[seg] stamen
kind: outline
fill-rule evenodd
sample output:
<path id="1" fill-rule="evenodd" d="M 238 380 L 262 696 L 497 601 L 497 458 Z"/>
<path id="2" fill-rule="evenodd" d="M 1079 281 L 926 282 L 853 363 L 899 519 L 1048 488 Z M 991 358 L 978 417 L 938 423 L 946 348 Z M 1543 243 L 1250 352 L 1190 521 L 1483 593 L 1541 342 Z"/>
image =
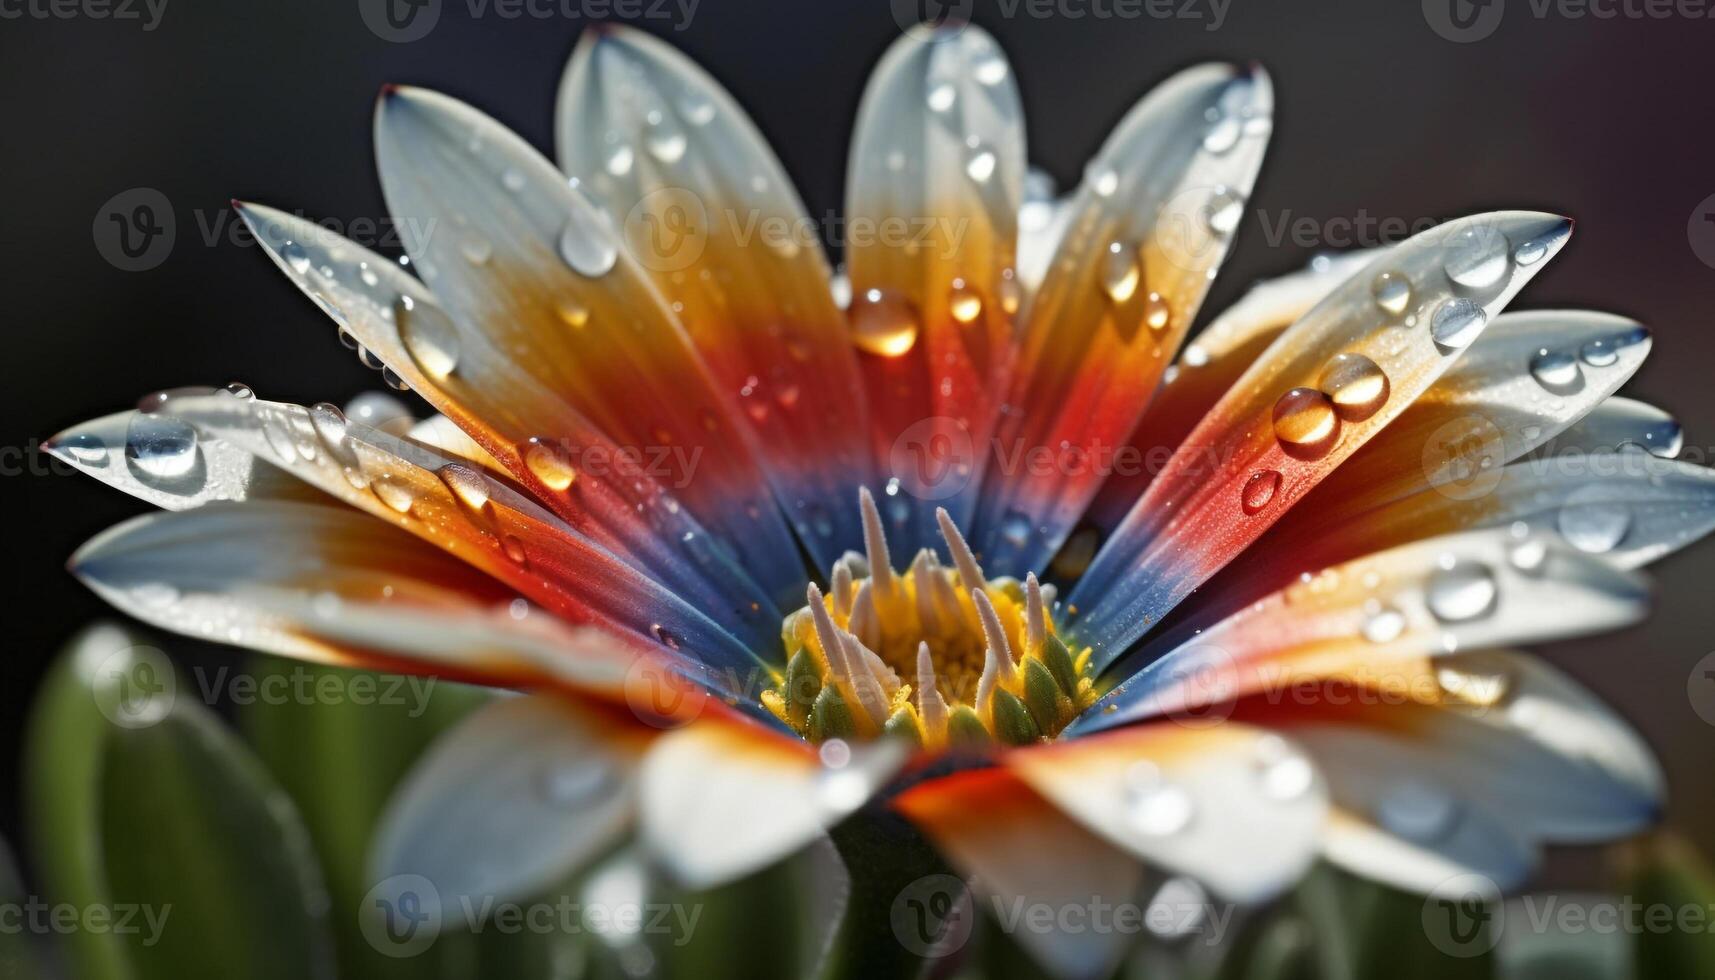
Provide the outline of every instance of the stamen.
<path id="1" fill-rule="evenodd" d="M 834 568 L 831 580 L 832 597 L 834 605 L 834 614 L 837 619 L 849 621 L 852 609 L 852 576 L 849 566 L 843 562 L 837 562 Z"/>
<path id="2" fill-rule="evenodd" d="M 919 642 L 917 654 L 918 711 L 927 743 L 932 747 L 938 747 L 945 742 L 949 711 L 948 706 L 937 690 L 934 664 L 928 642 Z"/>
<path id="3" fill-rule="evenodd" d="M 940 636 L 944 631 L 933 593 L 928 584 L 931 580 L 939 578 L 933 553 L 926 549 L 917 552 L 909 573 L 913 582 L 917 583 L 916 598 L 918 618 L 924 633 L 933 636 Z"/>
<path id="4" fill-rule="evenodd" d="M 1041 587 L 1035 573 L 1027 573 L 1025 585 L 1026 597 L 1026 652 L 1038 651 L 1042 647 L 1046 634 L 1046 614 Z"/>
<path id="5" fill-rule="evenodd" d="M 997 679 L 1008 688 L 1016 686 L 1015 660 L 1009 637 L 1002 627 L 991 601 L 985 592 L 976 592 L 973 597 L 975 606 L 982 628 L 988 651 L 996 657 L 999 666 Z"/>
<path id="6" fill-rule="evenodd" d="M 808 606 L 830 677 L 840 697 L 853 712 L 854 718 L 869 713 L 865 710 L 859 710 L 863 703 L 859 700 L 857 688 L 853 681 L 853 672 L 848 662 L 838 630 L 829 615 L 819 588 L 812 582 L 807 589 Z M 867 726 L 859 726 L 865 728 L 866 734 L 870 731 Z"/>
<path id="7" fill-rule="evenodd" d="M 890 603 L 896 591 L 895 576 L 882 522 L 872 494 L 867 487 L 859 487 L 859 498 L 865 547 L 871 579 L 875 586 L 878 599 L 885 603 Z"/>
<path id="8" fill-rule="evenodd" d="M 882 684 L 868 662 L 875 654 L 864 649 L 850 633 L 842 633 L 840 639 L 845 665 L 851 673 L 851 683 L 858 701 L 878 729 L 885 724 L 888 716 L 887 699 L 883 692 Z"/>
<path id="9" fill-rule="evenodd" d="M 973 552 L 945 508 L 937 508 L 936 518 L 964 588 L 974 594 L 986 589 L 987 583 Z"/>
<path id="10" fill-rule="evenodd" d="M 865 645 L 872 649 L 882 645 L 882 636 L 881 621 L 876 608 L 872 586 L 872 580 L 866 580 L 858 587 L 848 621 L 848 627 Z"/>

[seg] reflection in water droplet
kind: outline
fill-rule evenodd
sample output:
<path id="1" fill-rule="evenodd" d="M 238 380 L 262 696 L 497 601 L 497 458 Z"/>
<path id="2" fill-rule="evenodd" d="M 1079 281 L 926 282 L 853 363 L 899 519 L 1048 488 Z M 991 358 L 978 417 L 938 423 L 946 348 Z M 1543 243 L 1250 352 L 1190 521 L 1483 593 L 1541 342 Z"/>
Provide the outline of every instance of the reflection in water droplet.
<path id="1" fill-rule="evenodd" d="M 1117 172 L 1110 166 L 1093 160 L 1085 170 L 1084 177 L 1085 181 L 1095 195 L 1104 198 L 1109 197 L 1117 191 L 1119 180 Z"/>
<path id="2" fill-rule="evenodd" d="M 1665 419 L 1652 424 L 1643 434 L 1644 446 L 1653 455 L 1663 458 L 1676 458 L 1683 450 L 1683 428 L 1675 419 Z"/>
<path id="3" fill-rule="evenodd" d="M 1514 260 L 1520 267 L 1527 267 L 1533 265 L 1544 257 L 1546 253 L 1546 246 L 1540 242 L 1532 240 L 1520 244 L 1514 252 Z"/>
<path id="4" fill-rule="evenodd" d="M 970 286 L 962 279 L 956 279 L 952 282 L 949 298 L 949 306 L 951 314 L 955 320 L 962 324 L 970 324 L 980 316 L 982 311 L 982 299 L 977 290 Z"/>
<path id="5" fill-rule="evenodd" d="M 566 225 L 559 239 L 558 250 L 563 260 L 576 272 L 588 278 L 599 278 L 612 270 L 617 262 L 618 252 L 608 228 L 598 226 L 601 219 L 592 217 L 575 217 Z"/>
<path id="6" fill-rule="evenodd" d="M 1130 300 L 1135 293 L 1141 280 L 1141 272 L 1134 249 L 1125 243 L 1116 241 L 1109 244 L 1103 259 L 1102 286 L 1109 298 L 1116 304 L 1122 304 Z"/>
<path id="7" fill-rule="evenodd" d="M 997 166 L 997 159 L 994 153 L 987 149 L 979 147 L 971 150 L 967 157 L 965 170 L 968 176 L 975 182 L 979 184 L 987 183 L 993 175 Z"/>
<path id="8" fill-rule="evenodd" d="M 131 416 L 126 435 L 125 454 L 128 461 L 134 468 L 150 476 L 167 479 L 183 476 L 192 470 L 197 461 L 197 433 L 193 427 L 178 419 L 157 415 L 137 413 Z"/>
<path id="9" fill-rule="evenodd" d="M 1334 357 L 1324 369 L 1317 385 L 1332 401 L 1335 410 L 1345 421 L 1359 421 L 1371 417 L 1385 404 L 1390 392 L 1390 382 L 1383 370 L 1370 358 L 1358 353 L 1342 353 Z"/>
<path id="10" fill-rule="evenodd" d="M 1442 622 L 1456 623 L 1476 619 L 1490 613 L 1496 605 L 1498 589 L 1493 573 L 1486 565 L 1475 561 L 1454 561 L 1449 558 L 1443 560 L 1441 567 L 1432 574 L 1426 587 L 1425 601 L 1431 613 Z"/>
<path id="11" fill-rule="evenodd" d="M 1278 471 L 1269 470 L 1253 473 L 1248 479 L 1241 490 L 1241 503 L 1243 511 L 1248 515 L 1254 515 L 1267 506 L 1273 498 L 1281 482 L 1281 475 Z"/>
<path id="12" fill-rule="evenodd" d="M 521 565 L 527 563 L 527 555 L 523 542 L 515 536 L 508 534 L 501 537 L 501 546 L 503 551 L 511 561 Z"/>
<path id="13" fill-rule="evenodd" d="M 1565 505 L 1560 508 L 1557 518 L 1557 527 L 1562 536 L 1578 550 L 1592 554 L 1603 554 L 1611 551 L 1621 543 L 1630 529 L 1632 518 L 1631 509 L 1624 502 L 1609 500 L 1592 500 L 1590 491 L 1600 492 L 1600 486 L 1592 485 L 1575 492 Z"/>
<path id="14" fill-rule="evenodd" d="M 1125 792 L 1128 820 L 1132 828 L 1143 835 L 1154 837 L 1168 836 L 1179 832 L 1190 823 L 1194 812 L 1194 802 L 1186 790 L 1167 779 L 1153 762 L 1135 762 L 1125 773 Z"/>
<path id="15" fill-rule="evenodd" d="M 1583 345 L 1580 351 L 1580 356 L 1585 363 L 1595 367 L 1604 367 L 1613 365 L 1618 359 L 1618 344 L 1608 338 L 1599 338 L 1590 341 Z"/>
<path id="16" fill-rule="evenodd" d="M 1209 230 L 1219 236 L 1227 236 L 1236 231 L 1242 218 L 1244 201 L 1243 196 L 1229 188 L 1222 187 L 1217 189 L 1205 206 L 1204 215 Z"/>
<path id="17" fill-rule="evenodd" d="M 957 90 L 951 82 L 942 82 L 931 87 L 927 94 L 926 101 L 929 108 L 936 112 L 945 112 L 951 109 L 957 99 Z"/>
<path id="18" fill-rule="evenodd" d="M 1581 372 L 1576 358 L 1569 353 L 1541 348 L 1529 361 L 1529 370 L 1532 376 L 1542 387 L 1557 394 L 1564 394 L 1575 388 L 1581 380 Z"/>
<path id="19" fill-rule="evenodd" d="M 570 462 L 552 445 L 551 441 L 540 437 L 532 437 L 521 450 L 527 467 L 545 486 L 554 491 L 565 491 L 576 479 L 576 471 Z"/>
<path id="20" fill-rule="evenodd" d="M 101 438 L 92 433 L 83 432 L 74 434 L 59 444 L 71 458 L 86 465 L 101 466 L 107 463 L 110 450 Z"/>
<path id="21" fill-rule="evenodd" d="M 442 466 L 436 471 L 437 475 L 460 502 L 470 510 L 480 512 L 487 506 L 490 498 L 489 485 L 484 477 L 468 466 L 458 463 L 449 463 Z"/>
<path id="22" fill-rule="evenodd" d="M 651 155 L 661 162 L 668 164 L 675 163 L 683 157 L 688 147 L 686 135 L 664 122 L 651 130 L 646 140 L 646 144 Z"/>
<path id="23" fill-rule="evenodd" d="M 1476 339 L 1486 325 L 1487 315 L 1483 307 L 1468 299 L 1460 298 L 1451 298 L 1444 301 L 1433 314 L 1430 327 L 1432 340 L 1445 351 L 1462 349 Z"/>
<path id="24" fill-rule="evenodd" d="M 862 351 L 884 357 L 897 357 L 909 352 L 915 344 L 919 328 L 916 315 L 908 300 L 893 291 L 871 288 L 854 298 L 850 312 L 853 341 Z"/>
<path id="25" fill-rule="evenodd" d="M 387 507 L 401 514 L 408 513 L 413 505 L 412 493 L 403 482 L 388 474 L 383 474 L 372 481 L 371 490 Z"/>
<path id="26" fill-rule="evenodd" d="M 1338 441 L 1341 423 L 1330 398 L 1315 388 L 1294 388 L 1282 395 L 1273 408 L 1273 427 L 1276 438 L 1286 452 L 1298 458 L 1309 459 L 1325 455 Z"/>
<path id="27" fill-rule="evenodd" d="M 434 304 L 401 294 L 394 306 L 394 318 L 401 341 L 417 366 L 431 377 L 440 380 L 447 378 L 456 368 L 460 351 L 460 344 L 456 328 L 448 316 Z"/>
<path id="28" fill-rule="evenodd" d="M 1000 529 L 1003 539 L 1014 547 L 1021 548 L 1028 542 L 1031 534 L 1031 522 L 1028 515 L 1021 511 L 1015 510 L 1009 510 L 1003 518 Z"/>
<path id="29" fill-rule="evenodd" d="M 1459 231 L 1447 245 L 1444 256 L 1444 271 L 1455 284 L 1466 289 L 1488 289 L 1500 282 L 1509 269 L 1508 243 L 1504 235 L 1486 224 Z"/>
<path id="30" fill-rule="evenodd" d="M 1399 315 L 1406 310 L 1412 299 L 1412 291 L 1410 283 L 1402 274 L 1394 272 L 1384 272 L 1377 275 L 1371 284 L 1372 295 L 1378 306 L 1388 314 Z"/>
<path id="31" fill-rule="evenodd" d="M 1165 329 L 1169 324 L 1171 317 L 1171 311 L 1166 301 L 1158 292 L 1150 291 L 1145 298 L 1144 307 L 1144 322 L 1151 330 L 1158 331 Z"/>
<path id="32" fill-rule="evenodd" d="M 1378 604 L 1366 612 L 1361 628 L 1362 634 L 1366 640 L 1375 643 L 1387 643 L 1396 639 L 1404 632 L 1406 621 L 1402 613 L 1392 607 Z"/>
<path id="33" fill-rule="evenodd" d="M 280 254 L 292 272 L 301 275 L 308 273 L 311 264 L 309 256 L 303 247 L 295 241 L 286 241 L 280 249 Z"/>

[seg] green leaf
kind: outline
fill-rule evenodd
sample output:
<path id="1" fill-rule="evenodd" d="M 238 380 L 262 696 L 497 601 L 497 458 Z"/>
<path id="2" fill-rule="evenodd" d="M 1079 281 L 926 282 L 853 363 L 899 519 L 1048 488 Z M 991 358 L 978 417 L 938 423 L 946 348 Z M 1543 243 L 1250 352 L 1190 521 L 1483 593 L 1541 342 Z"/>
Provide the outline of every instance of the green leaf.
<path id="1" fill-rule="evenodd" d="M 1671 977 L 1677 980 L 1715 980 L 1715 941 L 1711 937 L 1710 909 L 1715 909 L 1715 874 L 1687 842 L 1664 832 L 1642 842 L 1628 892 L 1646 911 L 1653 906 L 1665 906 L 1677 915 L 1683 910 L 1694 910 L 1701 918 L 1701 931 L 1674 927 L 1666 930 L 1645 928 L 1637 934 L 1635 948 L 1637 977 Z"/>
<path id="2" fill-rule="evenodd" d="M 17 929 L 0 929 L 0 977 L 9 980 L 33 980 L 44 975 L 35 945 L 37 941 L 30 928 Z M 0 839 L 0 907 L 23 907 L 31 898 L 18 873 L 9 848 L 4 839 Z"/>
<path id="3" fill-rule="evenodd" d="M 460 961 L 477 954 L 469 937 L 445 937 L 421 956 L 403 960 L 384 956 L 365 939 L 359 926 L 359 908 L 372 883 L 366 880 L 369 849 L 377 820 L 397 785 L 433 739 L 495 696 L 490 691 L 423 677 L 407 677 L 317 665 L 269 656 L 256 656 L 249 667 L 255 685 L 241 689 L 222 682 L 238 701 L 239 721 L 259 755 L 302 812 L 329 887 L 341 976 L 371 980 L 394 977 L 464 976 Z"/>
<path id="4" fill-rule="evenodd" d="M 328 902 L 309 839 L 293 805 L 247 748 L 207 709 L 180 687 L 177 697 L 167 697 L 151 722 L 111 734 L 100 778 L 102 851 L 114 909 L 138 908 L 140 929 L 122 940 L 137 978 L 171 980 L 224 980 L 231 977 L 290 980 L 334 976 L 333 942 L 327 924 Z"/>
<path id="5" fill-rule="evenodd" d="M 113 719 L 128 724 L 149 710 L 150 699 L 135 697 L 144 688 L 165 683 L 173 674 L 164 654 L 118 626 L 96 625 L 80 633 L 67 645 L 48 672 L 36 696 L 26 730 L 24 760 L 24 818 L 38 876 L 46 899 L 83 908 L 106 906 L 108 899 L 106 876 L 101 855 L 99 789 L 103 759 L 112 733 L 121 730 Z M 127 980 L 131 975 L 118 936 L 79 930 L 64 937 L 62 947 L 76 976 L 93 980 Z"/>

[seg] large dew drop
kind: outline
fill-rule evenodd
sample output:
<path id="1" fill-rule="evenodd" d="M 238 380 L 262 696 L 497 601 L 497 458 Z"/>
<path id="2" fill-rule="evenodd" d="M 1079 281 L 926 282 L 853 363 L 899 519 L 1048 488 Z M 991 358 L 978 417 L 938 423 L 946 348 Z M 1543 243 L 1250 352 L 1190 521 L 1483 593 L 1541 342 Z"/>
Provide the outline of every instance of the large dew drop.
<path id="1" fill-rule="evenodd" d="M 1141 271 L 1138 263 L 1136 250 L 1125 243 L 1116 241 L 1109 244 L 1103 257 L 1102 276 L 1102 287 L 1107 296 L 1116 304 L 1126 303 L 1134 296 L 1141 280 Z"/>
<path id="2" fill-rule="evenodd" d="M 1452 298 L 1443 302 L 1432 315 L 1430 328 L 1432 339 L 1444 352 L 1465 348 L 1479 336 L 1486 325 L 1487 314 L 1483 307 L 1468 299 Z"/>
<path id="3" fill-rule="evenodd" d="M 1167 779 L 1152 762 L 1136 762 L 1125 773 L 1125 794 L 1129 821 L 1134 830 L 1145 836 L 1160 837 L 1178 833 L 1188 825 L 1194 813 L 1194 802 L 1186 790 Z"/>
<path id="4" fill-rule="evenodd" d="M 1244 514 L 1254 515 L 1266 507 L 1271 502 L 1281 483 L 1281 473 L 1271 470 L 1255 472 L 1248 478 L 1241 491 L 1241 504 Z"/>
<path id="5" fill-rule="evenodd" d="M 1576 358 L 1569 353 L 1544 349 L 1539 350 L 1530 360 L 1529 370 L 1534 380 L 1545 389 L 1556 394 L 1564 394 L 1576 388 L 1581 378 L 1581 372 Z"/>
<path id="6" fill-rule="evenodd" d="M 1412 291 L 1410 283 L 1403 275 L 1393 272 L 1383 272 L 1376 276 L 1371 285 L 1372 297 L 1383 311 L 1392 315 L 1402 314 L 1408 307 L 1412 298 Z"/>
<path id="7" fill-rule="evenodd" d="M 539 437 L 533 437 L 523 448 L 521 453 L 528 469 L 550 490 L 563 491 L 570 487 L 576 478 L 576 470 L 568 460 L 546 440 Z"/>
<path id="8" fill-rule="evenodd" d="M 1319 380 L 1319 388 L 1329 397 L 1337 414 L 1346 421 L 1360 421 L 1374 415 L 1386 402 L 1390 392 L 1390 383 L 1384 371 L 1370 358 L 1358 353 L 1342 353 L 1334 357 L 1324 369 Z"/>
<path id="9" fill-rule="evenodd" d="M 401 340 L 412 359 L 424 373 L 437 380 L 446 379 L 456 369 L 460 352 L 460 344 L 456 328 L 448 316 L 434 304 L 402 295 L 394 305 L 394 319 Z"/>
<path id="10" fill-rule="evenodd" d="M 915 344 L 919 330 L 917 316 L 908 300 L 893 291 L 871 288 L 854 298 L 850 312 L 853 342 L 863 351 L 882 357 L 899 357 L 910 351 Z"/>
<path id="11" fill-rule="evenodd" d="M 1461 231 L 1448 243 L 1444 257 L 1444 270 L 1453 283 L 1465 289 L 1484 290 L 1494 287 L 1506 276 L 1510 266 L 1509 245 L 1505 236 L 1492 226 L 1478 226 Z"/>
<path id="12" fill-rule="evenodd" d="M 1592 486 L 1574 493 L 1567 503 L 1561 507 L 1557 517 L 1557 527 L 1561 535 L 1578 550 L 1592 554 L 1602 554 L 1610 552 L 1622 542 L 1630 528 L 1632 520 L 1631 510 L 1625 503 L 1611 500 L 1592 500 L 1588 490 L 1600 489 Z"/>
<path id="13" fill-rule="evenodd" d="M 1288 454 L 1301 459 L 1319 458 L 1331 450 L 1338 440 L 1340 429 L 1340 419 L 1329 396 L 1314 388 L 1293 388 L 1280 397 L 1273 408 L 1273 429 L 1278 442 Z"/>
<path id="14" fill-rule="evenodd" d="M 1487 615 L 1495 607 L 1498 596 L 1498 588 L 1493 572 L 1483 563 L 1472 561 L 1452 561 L 1448 560 L 1431 577 L 1426 588 L 1425 601 L 1431 613 L 1439 620 L 1446 623 L 1466 622 Z"/>
<path id="15" fill-rule="evenodd" d="M 198 438 L 195 429 L 183 421 L 165 416 L 137 413 L 132 416 L 127 428 L 125 454 L 129 463 L 144 474 L 161 479 L 173 479 L 189 473 L 198 461 Z"/>
<path id="16" fill-rule="evenodd" d="M 603 219 L 593 215 L 588 217 L 574 217 L 563 230 L 558 243 L 558 250 L 563 260 L 577 273 L 587 278 L 598 278 L 605 275 L 615 267 L 618 256 L 617 247 Z"/>

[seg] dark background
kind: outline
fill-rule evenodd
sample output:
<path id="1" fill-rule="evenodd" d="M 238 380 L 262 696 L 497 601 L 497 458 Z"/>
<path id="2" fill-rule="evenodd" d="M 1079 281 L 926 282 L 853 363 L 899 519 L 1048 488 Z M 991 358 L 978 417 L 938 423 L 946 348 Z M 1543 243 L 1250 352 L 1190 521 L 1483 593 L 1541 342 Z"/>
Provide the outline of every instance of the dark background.
<path id="1" fill-rule="evenodd" d="M 226 237 L 236 223 L 225 203 L 234 195 L 341 221 L 383 219 L 369 136 L 372 100 L 383 82 L 419 83 L 467 99 L 550 149 L 553 98 L 563 63 L 587 17 L 471 15 L 470 0 L 441 0 L 440 21 L 423 40 L 392 44 L 366 28 L 356 0 L 169 0 L 156 30 L 121 20 L 0 19 L 0 165 L 5 201 L 0 236 L 6 346 L 0 356 L 0 413 L 7 577 L 0 764 L 0 829 L 15 840 L 17 734 L 44 662 L 71 632 L 106 610 L 62 570 L 74 546 L 143 506 L 86 478 L 50 471 L 33 444 L 72 422 L 125 407 L 152 388 L 244 380 L 272 399 L 341 401 L 380 382 L 335 341 L 333 328 L 257 250 Z M 1656 330 L 1656 354 L 1626 392 L 1674 410 L 1686 424 L 1688 455 L 1715 447 L 1715 391 L 1706 368 L 1715 349 L 1706 314 L 1715 280 L 1688 240 L 1688 224 L 1715 190 L 1714 94 L 1709 79 L 1715 20 L 1537 17 L 1528 0 L 1510 0 L 1498 31 L 1476 43 L 1456 44 L 1436 35 L 1417 2 L 1233 0 L 1218 31 L 1204 18 L 1030 17 L 1028 7 L 978 1 L 973 16 L 1007 48 L 1024 91 L 1031 157 L 1067 186 L 1125 108 L 1167 73 L 1203 58 L 1259 60 L 1274 74 L 1279 108 L 1273 146 L 1238 243 L 1207 308 L 1218 309 L 1254 278 L 1299 267 L 1314 249 L 1263 233 L 1284 219 L 1311 218 L 1339 246 L 1342 220 L 1394 218 L 1408 224 L 1496 207 L 1533 207 L 1575 215 L 1578 231 L 1566 251 L 1532 286 L 1520 305 L 1586 305 L 1636 316 Z M 900 29 L 886 0 L 702 0 L 683 31 L 672 20 L 641 23 L 689 52 L 737 95 L 775 145 L 815 216 L 839 208 L 849 127 L 869 68 Z M 1694 713 L 1686 686 L 1694 664 L 1710 650 L 1712 545 L 1660 563 L 1657 612 L 1644 626 L 1548 651 L 1638 725 L 1664 758 L 1672 786 L 1671 822 L 1711 850 L 1715 789 L 1707 773 L 1715 731 Z M 98 254 L 91 229 L 105 201 L 134 186 L 160 189 L 174 207 L 178 239 L 167 260 L 147 272 L 120 272 Z"/>

